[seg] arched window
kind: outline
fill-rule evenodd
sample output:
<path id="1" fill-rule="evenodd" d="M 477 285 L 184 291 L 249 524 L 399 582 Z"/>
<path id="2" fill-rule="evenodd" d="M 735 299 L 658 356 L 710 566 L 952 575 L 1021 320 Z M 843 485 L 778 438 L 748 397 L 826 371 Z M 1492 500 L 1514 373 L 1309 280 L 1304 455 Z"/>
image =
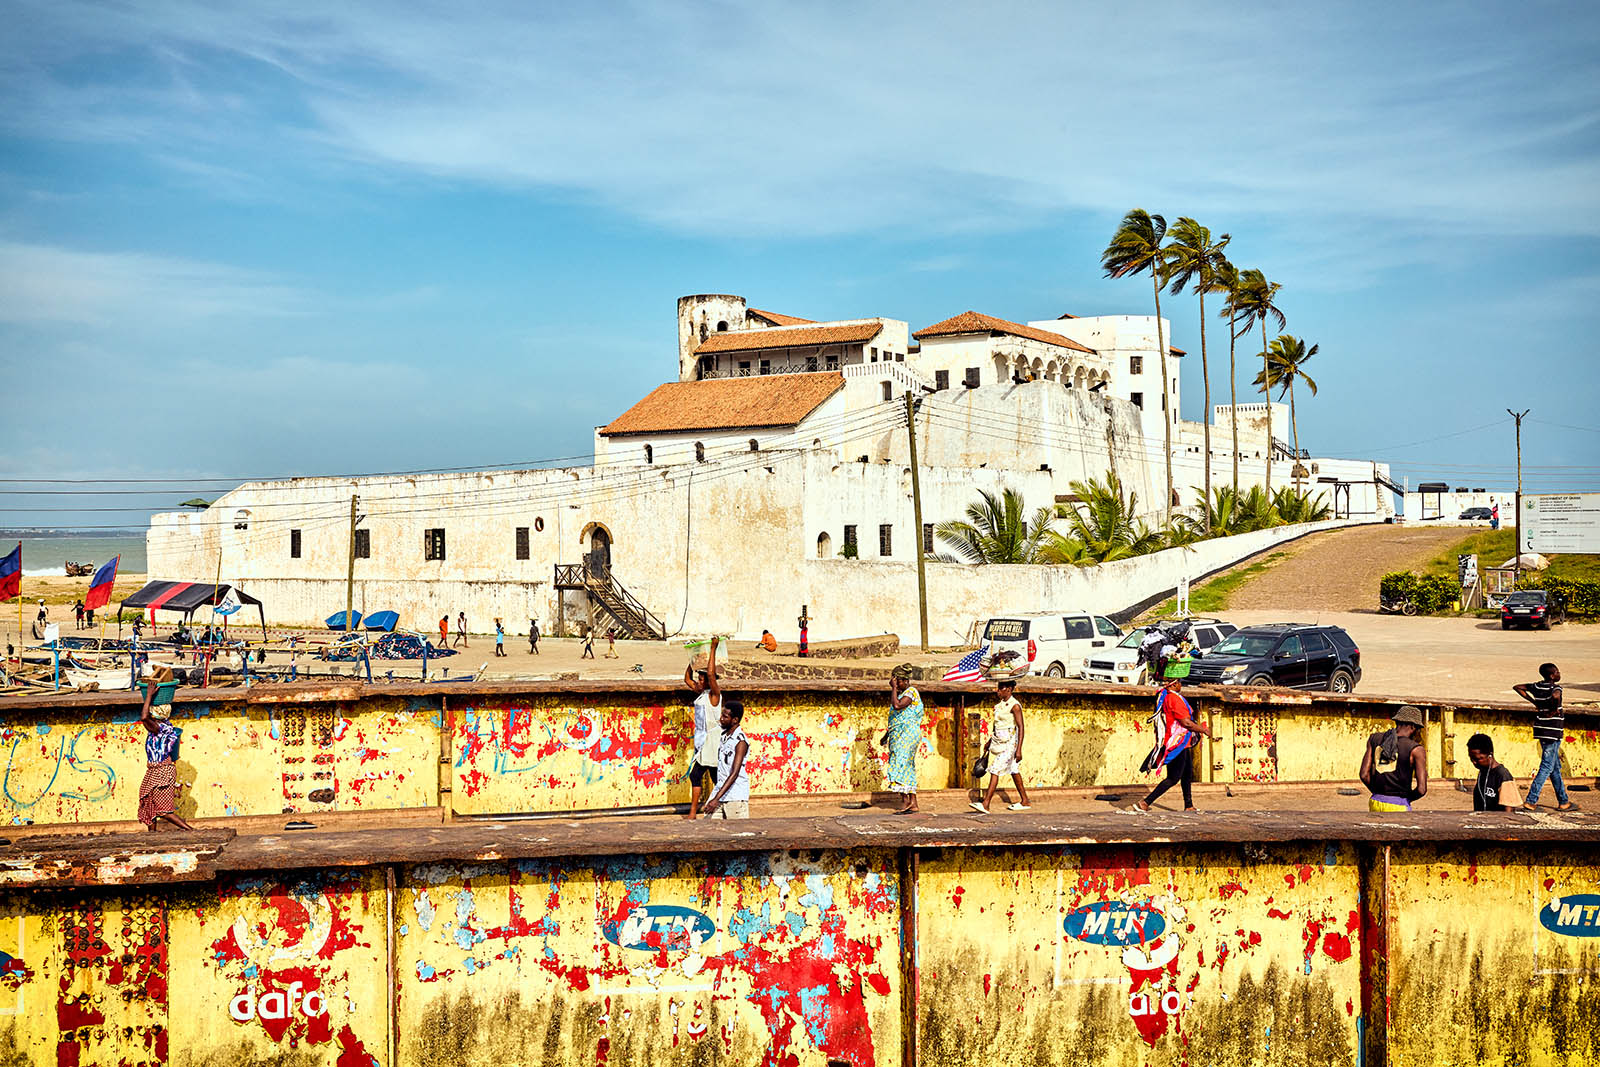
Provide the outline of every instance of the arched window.
<path id="1" fill-rule="evenodd" d="M 757 439 L 751 438 L 748 442 L 748 448 L 750 452 L 759 452 L 759 443 Z"/>
<path id="2" fill-rule="evenodd" d="M 831 536 L 828 533 L 824 532 L 817 537 L 817 558 L 822 559 L 832 558 Z"/>
<path id="3" fill-rule="evenodd" d="M 649 444 L 645 444 L 643 448 L 645 464 L 653 464 L 653 447 Z"/>
<path id="4" fill-rule="evenodd" d="M 695 458 L 697 462 L 705 462 L 706 455 L 705 450 L 705 445 L 701 442 L 695 442 Z"/>
<path id="5" fill-rule="evenodd" d="M 234 530 L 248 530 L 250 517 L 251 512 L 247 509 L 238 509 L 235 514 L 234 519 Z"/>
<path id="6" fill-rule="evenodd" d="M 718 322 L 716 328 L 717 332 L 725 332 L 729 329 L 729 325 L 727 321 L 723 320 Z"/>

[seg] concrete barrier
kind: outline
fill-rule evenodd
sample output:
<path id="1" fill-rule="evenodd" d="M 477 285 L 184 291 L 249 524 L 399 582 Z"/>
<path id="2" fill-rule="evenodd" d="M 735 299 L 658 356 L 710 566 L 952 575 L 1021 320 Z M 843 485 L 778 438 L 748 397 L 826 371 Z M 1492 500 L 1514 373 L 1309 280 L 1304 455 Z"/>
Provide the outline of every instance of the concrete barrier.
<path id="1" fill-rule="evenodd" d="M 1595 815 L 1530 820 L 1463 815 L 1295 817 L 1266 812 L 1192 818 L 1024 817 L 997 825 L 914 826 L 888 815 L 724 824 L 645 820 L 634 825 L 461 823 L 432 830 L 152 841 L 152 835 L 110 835 L 91 848 L 71 838 L 21 839 L 0 853 L 0 1049 L 15 1063 L 325 1064 L 418 1067 L 440 1063 L 800 1064 L 863 1067 L 970 1062 L 1006 1064 L 1593 1064 L 1600 1055 L 1600 897 Z"/>
<path id="2" fill-rule="evenodd" d="M 180 816 L 214 817 L 445 806 L 458 813 L 478 815 L 592 810 L 687 802 L 692 727 L 687 693 L 669 684 L 572 682 L 434 686 L 270 687 L 179 696 L 172 718 L 185 732 L 178 765 Z M 144 765 L 143 740 L 132 695 L 76 694 L 11 701 L 0 734 L 7 760 L 0 791 L 5 817 L 12 824 L 97 822 L 133 819 Z M 878 791 L 885 787 L 887 754 L 878 744 L 887 722 L 886 697 L 880 682 L 744 682 L 728 691 L 745 701 L 753 797 Z M 1348 781 L 1355 778 L 1366 735 L 1386 728 L 1399 700 L 1253 689 L 1194 690 L 1188 695 L 1218 734 L 1200 748 L 1202 782 Z M 1020 692 L 1028 716 L 1024 763 L 1030 784 L 1045 787 L 1117 785 L 1149 781 L 1137 768 L 1151 745 L 1152 690 L 1038 682 Z M 921 683 L 926 709 L 918 777 L 924 789 L 964 788 L 986 738 L 993 693 L 942 683 Z M 1527 710 L 1510 706 L 1424 704 L 1429 771 L 1437 777 L 1471 777 L 1464 741 L 1477 730 L 1491 734 L 1502 761 L 1525 781 L 1538 762 Z M 1564 769 L 1574 780 L 1600 776 L 1600 715 L 1586 710 L 1569 715 Z"/>

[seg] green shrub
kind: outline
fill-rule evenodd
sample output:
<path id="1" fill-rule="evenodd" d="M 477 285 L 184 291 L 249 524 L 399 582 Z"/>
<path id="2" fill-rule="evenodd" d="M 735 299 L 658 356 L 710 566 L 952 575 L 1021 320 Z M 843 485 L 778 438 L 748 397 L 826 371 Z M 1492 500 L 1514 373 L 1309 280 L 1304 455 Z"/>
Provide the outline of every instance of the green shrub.
<path id="1" fill-rule="evenodd" d="M 1535 573 L 1523 575 L 1518 587 L 1524 589 L 1543 589 L 1548 593 L 1553 605 L 1571 615 L 1590 616 L 1600 615 L 1600 581 L 1591 581 L 1568 579 Z"/>
<path id="2" fill-rule="evenodd" d="M 1385 574 L 1380 580 L 1380 596 L 1386 599 L 1392 597 L 1403 597 L 1411 600 L 1422 613 L 1431 614 L 1454 610 L 1459 602 L 1461 593 L 1458 576 L 1452 575 L 1421 575 L 1404 571 Z"/>

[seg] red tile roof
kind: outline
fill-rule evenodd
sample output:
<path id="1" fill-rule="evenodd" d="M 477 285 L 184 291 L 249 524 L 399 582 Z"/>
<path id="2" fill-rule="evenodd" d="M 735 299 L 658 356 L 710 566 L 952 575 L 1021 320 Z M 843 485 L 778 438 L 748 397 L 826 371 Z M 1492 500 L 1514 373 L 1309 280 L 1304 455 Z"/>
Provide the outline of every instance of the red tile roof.
<path id="1" fill-rule="evenodd" d="M 857 324 L 788 326 L 713 333 L 695 349 L 697 354 L 864 342 L 877 336 L 882 331 L 882 323 L 875 321 Z"/>
<path id="2" fill-rule="evenodd" d="M 662 384 L 600 431 L 605 436 L 651 433 L 707 431 L 749 427 L 786 427 L 799 423 L 845 384 L 840 372 L 824 372 L 712 379 Z"/>
<path id="3" fill-rule="evenodd" d="M 996 332 L 1026 338 L 1093 355 L 1095 351 L 1062 335 L 982 314 L 971 310 L 934 324 L 916 332 L 913 336 L 919 339 L 927 337 Z"/>
<path id="4" fill-rule="evenodd" d="M 755 308 L 747 308 L 747 315 L 758 317 L 776 326 L 790 326 L 814 324 L 816 320 L 811 320 Z"/>

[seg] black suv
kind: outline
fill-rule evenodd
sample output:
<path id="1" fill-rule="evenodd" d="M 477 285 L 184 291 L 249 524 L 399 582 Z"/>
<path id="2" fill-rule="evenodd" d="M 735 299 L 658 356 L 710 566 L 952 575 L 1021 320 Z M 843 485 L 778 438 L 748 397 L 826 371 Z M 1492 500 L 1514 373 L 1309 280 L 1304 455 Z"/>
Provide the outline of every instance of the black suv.
<path id="1" fill-rule="evenodd" d="M 1549 630 L 1553 622 L 1565 621 L 1559 605 L 1551 604 L 1546 590 L 1518 590 L 1506 596 L 1501 607 L 1501 629 L 1509 629 L 1515 626 L 1527 626 L 1531 628 Z"/>
<path id="2" fill-rule="evenodd" d="M 1362 676 L 1359 648 L 1345 630 L 1336 626 L 1279 623 L 1242 628 L 1193 661 L 1188 681 L 1195 684 L 1277 686 L 1351 693 Z"/>

